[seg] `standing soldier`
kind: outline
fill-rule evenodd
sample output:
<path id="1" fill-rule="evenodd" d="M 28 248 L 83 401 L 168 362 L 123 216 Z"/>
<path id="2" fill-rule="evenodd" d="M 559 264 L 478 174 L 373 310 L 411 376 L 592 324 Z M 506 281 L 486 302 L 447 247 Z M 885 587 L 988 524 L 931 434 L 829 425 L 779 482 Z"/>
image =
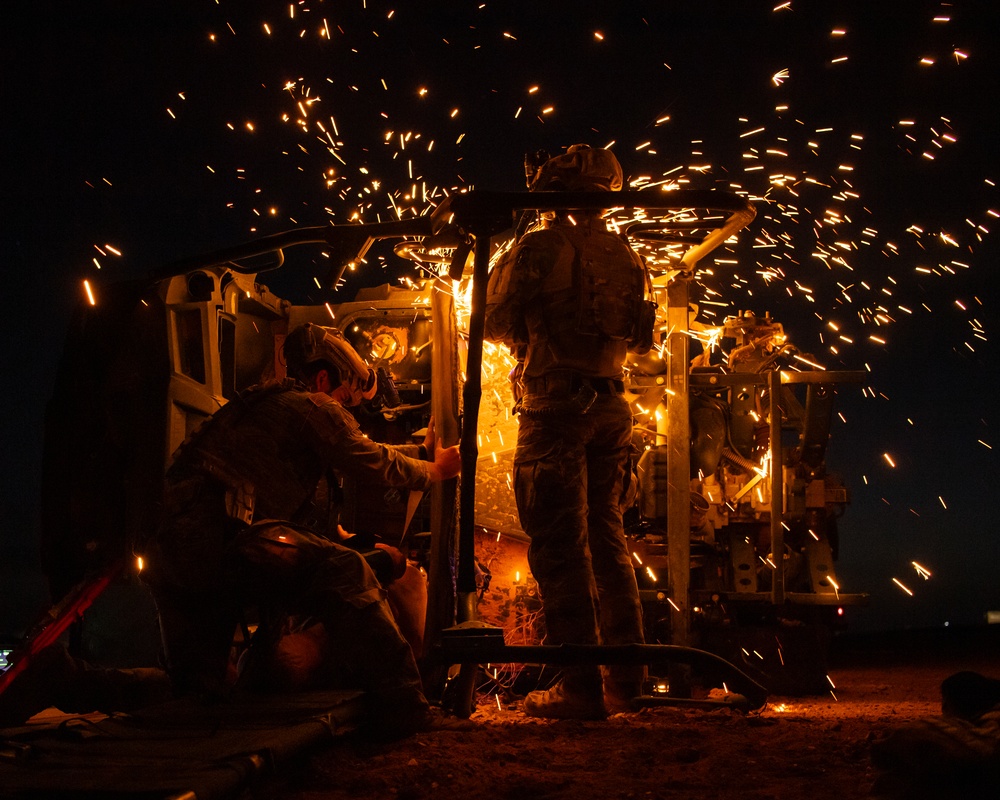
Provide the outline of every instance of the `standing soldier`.
<path id="1" fill-rule="evenodd" d="M 519 362 L 515 371 L 520 421 L 514 468 L 514 484 L 520 523 L 531 541 L 527 558 L 541 594 L 549 644 L 618 645 L 643 642 L 642 615 L 635 575 L 624 537 L 621 502 L 630 475 L 631 411 L 623 393 L 623 366 L 627 351 L 644 352 L 650 349 L 655 306 L 646 299 L 648 279 L 644 264 L 622 237 L 609 231 L 600 211 L 547 211 L 543 228 L 526 233 L 497 263 L 489 280 L 485 337 L 507 344 Z M 604 679 L 597 665 L 568 667 L 553 688 L 528 694 L 523 709 L 530 716 L 592 719 L 629 708 L 641 689 L 642 666 L 608 667 Z M 622 170 L 612 152 L 575 144 L 564 154 L 545 160 L 529 177 L 530 191 L 619 191 L 622 186 Z"/>

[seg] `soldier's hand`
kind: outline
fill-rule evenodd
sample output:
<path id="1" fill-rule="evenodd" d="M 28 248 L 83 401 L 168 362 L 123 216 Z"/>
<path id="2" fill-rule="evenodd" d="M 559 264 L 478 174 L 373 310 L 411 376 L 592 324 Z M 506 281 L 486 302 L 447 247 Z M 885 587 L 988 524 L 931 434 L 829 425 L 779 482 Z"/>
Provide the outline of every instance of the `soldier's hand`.
<path id="1" fill-rule="evenodd" d="M 428 422 L 425 436 L 422 444 L 427 454 L 430 455 L 435 453 L 435 444 L 436 438 L 434 417 L 432 415 Z"/>
<path id="2" fill-rule="evenodd" d="M 458 475 L 461 469 L 461 458 L 458 446 L 444 448 L 437 444 L 435 448 L 435 458 L 431 465 L 433 480 L 437 481 L 441 481 L 453 478 Z"/>
<path id="3" fill-rule="evenodd" d="M 340 542 L 345 542 L 350 539 L 356 536 L 356 534 L 347 531 L 342 525 L 338 524 L 337 527 L 337 531 L 338 537 Z"/>

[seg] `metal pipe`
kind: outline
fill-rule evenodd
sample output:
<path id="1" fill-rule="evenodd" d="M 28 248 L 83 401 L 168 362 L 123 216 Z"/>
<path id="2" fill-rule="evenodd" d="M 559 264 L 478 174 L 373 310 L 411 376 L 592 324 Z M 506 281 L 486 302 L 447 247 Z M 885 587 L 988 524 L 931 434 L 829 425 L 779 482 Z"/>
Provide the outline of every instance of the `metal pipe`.
<path id="1" fill-rule="evenodd" d="M 770 526 L 771 554 L 774 567 L 772 582 L 772 603 L 776 606 L 784 605 L 785 599 L 784 548 L 784 534 L 782 524 L 784 485 L 783 480 L 782 425 L 780 404 L 781 380 L 780 370 L 773 370 L 769 375 L 769 391 L 770 479 Z"/>
<path id="2" fill-rule="evenodd" d="M 363 257 L 375 240 L 408 236 L 428 236 L 431 232 L 431 221 L 429 217 L 417 217 L 411 219 L 380 223 L 304 227 L 274 234 L 202 255 L 177 261 L 154 270 L 149 277 L 156 280 L 214 266 L 227 265 L 235 271 L 250 274 L 264 270 L 238 264 L 243 260 L 272 253 L 283 259 L 282 249 L 305 244 L 325 244 L 330 251 L 333 271 L 329 285 L 334 287 L 349 263 Z M 266 269 L 273 269 L 282 264 L 280 262 Z"/>
<path id="3" fill-rule="evenodd" d="M 447 663 L 478 664 L 528 663 L 562 665 L 595 664 L 646 664 L 652 666 L 667 665 L 671 668 L 682 665 L 696 668 L 702 672 L 725 680 L 729 689 L 746 696 L 754 708 L 761 707 L 766 701 L 769 691 L 735 665 L 719 656 L 699 649 L 674 645 L 557 645 L 505 645 L 502 636 L 478 636 L 465 633 L 445 638 L 440 647 L 435 649 L 434 655 Z"/>
<path id="4" fill-rule="evenodd" d="M 747 202 L 745 207 L 734 211 L 722 226 L 710 232 L 703 240 L 686 251 L 681 260 L 684 270 L 693 270 L 699 260 L 723 243 L 730 237 L 748 225 L 754 218 L 756 214 L 755 208 Z"/>
<path id="5" fill-rule="evenodd" d="M 457 478 L 432 485 L 431 492 L 431 543 L 428 570 L 428 603 L 425 622 L 425 641 L 428 647 L 437 644 L 444 629 L 455 624 L 455 598 L 453 564 L 455 554 Z M 458 400 L 457 389 L 459 384 L 455 306 L 451 281 L 435 279 L 431 293 L 432 357 L 431 407 L 437 437 L 446 448 L 459 442 Z M 445 678 L 438 676 L 442 684 Z"/>
<path id="6" fill-rule="evenodd" d="M 513 210 L 590 210 L 643 208 L 649 210 L 676 210 L 695 209 L 726 212 L 739 216 L 741 222 L 734 230 L 730 219 L 720 227 L 728 232 L 722 241 L 754 218 L 755 210 L 746 198 L 730 193 L 711 190 L 680 190 L 668 192 L 639 191 L 633 190 L 610 193 L 601 191 L 581 192 L 544 191 L 523 193 L 477 191 L 453 195 L 450 210 L 459 223 L 464 219 L 510 219 Z M 672 227 L 679 229 L 691 229 L 686 219 Z M 671 228 L 671 222 L 665 221 L 664 227 Z"/>
<path id="7" fill-rule="evenodd" d="M 475 619 L 475 598 L 474 528 L 476 471 L 478 458 L 478 419 L 482 392 L 481 385 L 482 358 L 490 250 L 489 229 L 476 232 L 470 314 L 469 321 L 466 378 L 463 393 L 461 452 L 462 473 L 460 490 L 457 589 L 459 596 L 459 623 Z"/>
<path id="8" fill-rule="evenodd" d="M 689 276 L 681 273 L 667 287 L 667 327 L 670 332 L 667 342 L 667 391 L 666 395 L 668 585 L 671 598 L 677 607 L 671 612 L 671 643 L 685 647 L 690 641 L 689 589 L 690 577 L 690 431 L 689 408 Z"/>

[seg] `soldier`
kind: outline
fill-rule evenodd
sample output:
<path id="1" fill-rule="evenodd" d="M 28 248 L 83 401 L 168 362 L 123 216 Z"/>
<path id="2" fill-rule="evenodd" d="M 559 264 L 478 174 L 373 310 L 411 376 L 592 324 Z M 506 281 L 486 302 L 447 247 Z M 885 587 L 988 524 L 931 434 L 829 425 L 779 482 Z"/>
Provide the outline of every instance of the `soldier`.
<path id="1" fill-rule="evenodd" d="M 432 424 L 423 445 L 385 446 L 366 438 L 345 408 L 373 393 L 374 376 L 338 330 L 309 324 L 291 330 L 283 346 L 289 379 L 251 388 L 215 413 L 178 450 L 166 475 L 163 514 L 157 530 L 143 546 L 144 576 L 156 600 L 169 683 L 175 693 L 222 694 L 234 679 L 229 653 L 242 610 L 255 605 L 264 617 L 312 619 L 326 630 L 312 641 L 329 642 L 319 677 L 314 662 L 278 671 L 284 676 L 297 674 L 316 685 L 366 690 L 368 729 L 381 735 L 404 735 L 431 722 L 414 656 L 391 615 L 383 586 L 402 573 L 406 561 L 397 550 L 386 548 L 364 555 L 316 534 L 304 521 L 314 522 L 313 494 L 329 471 L 398 487 L 425 489 L 435 482 L 456 476 L 461 466 L 458 448 L 436 448 Z M 159 670 L 99 670 L 87 666 L 52 647 L 0 697 L 0 725 L 17 722 L 54 703 L 68 711 L 121 710 L 165 699 L 167 684 Z M 265 631 L 263 646 L 253 645 L 246 680 L 274 674 L 273 653 L 280 630 Z"/>
<path id="2" fill-rule="evenodd" d="M 879 771 L 871 794 L 885 800 L 930 800 L 945 797 L 995 797 L 1000 776 L 1000 681 L 971 671 L 961 671 L 950 676 L 941 683 L 942 715 L 929 717 L 896 728 L 887 737 L 871 744 L 871 763 Z"/>
<path id="3" fill-rule="evenodd" d="M 497 263 L 489 279 L 485 337 L 508 345 L 519 363 L 514 372 L 519 428 L 514 465 L 515 492 L 520 524 L 531 540 L 527 557 L 541 594 L 549 644 L 616 645 L 644 642 L 638 589 L 623 530 L 621 500 L 628 481 L 632 426 L 631 410 L 623 395 L 623 366 L 627 351 L 646 352 L 650 348 L 655 307 L 645 299 L 649 281 L 643 262 L 622 237 L 609 231 L 599 211 L 546 212 L 544 228 L 526 233 Z M 609 667 L 604 681 L 597 665 L 566 668 L 560 681 L 549 690 L 530 692 L 523 705 L 527 715 L 562 718 L 604 718 L 608 710 L 623 711 L 640 692 L 643 668 L 630 666 Z M 574 144 L 564 154 L 548 159 L 528 177 L 531 191 L 619 191 L 623 172 L 611 152 Z"/>
<path id="4" fill-rule="evenodd" d="M 146 547 L 144 575 L 157 603 L 168 673 L 177 689 L 212 693 L 226 684 L 232 635 L 242 607 L 252 604 L 320 620 L 333 644 L 334 669 L 343 685 L 366 690 L 372 715 L 403 727 L 419 727 L 428 710 L 413 655 L 391 616 L 383 589 L 368 562 L 360 554 L 320 536 L 300 522 L 311 517 L 313 495 L 320 480 L 330 471 L 401 488 L 425 490 L 434 482 L 454 477 L 461 467 L 457 447 L 434 449 L 433 428 L 422 446 L 384 446 L 367 438 L 346 409 L 374 388 L 374 376 L 338 330 L 310 324 L 291 330 L 283 346 L 289 380 L 256 386 L 222 408 L 180 447 L 167 473 L 163 517 L 158 531 Z M 384 578 L 389 581 L 400 565 L 398 554 L 383 551 Z"/>

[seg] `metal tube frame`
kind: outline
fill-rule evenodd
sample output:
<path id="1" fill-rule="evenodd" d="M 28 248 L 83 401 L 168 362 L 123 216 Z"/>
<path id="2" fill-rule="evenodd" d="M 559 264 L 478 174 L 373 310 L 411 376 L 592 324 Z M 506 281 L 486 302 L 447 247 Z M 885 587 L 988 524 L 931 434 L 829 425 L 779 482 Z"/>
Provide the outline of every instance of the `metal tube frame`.
<path id="1" fill-rule="evenodd" d="M 785 605 L 784 537 L 784 531 L 782 526 L 784 491 L 782 434 L 782 420 L 780 402 L 782 379 L 780 370 L 775 369 L 768 375 L 769 409 L 770 462 L 770 526 L 771 556 L 773 564 L 771 601 L 774 606 Z"/>
<path id="2" fill-rule="evenodd" d="M 670 370 L 672 385 L 668 400 L 670 452 L 668 466 L 671 513 L 668 528 L 671 590 L 682 610 L 675 616 L 674 629 L 682 644 L 687 642 L 689 625 L 687 590 L 689 552 L 689 435 L 684 435 L 688 425 L 688 283 L 698 261 L 754 220 L 755 209 L 745 198 L 727 192 L 691 190 L 657 193 L 649 191 L 497 193 L 478 190 L 449 197 L 449 216 L 443 221 L 433 215 L 386 223 L 301 228 L 172 264 L 151 274 L 154 280 L 220 264 L 245 274 L 262 271 L 238 262 L 269 253 L 277 254 L 277 268 L 284 262 L 283 249 L 298 244 L 321 243 L 336 251 L 330 284 L 335 288 L 347 265 L 361 259 L 376 239 L 446 236 L 455 230 L 475 241 L 467 368 L 464 389 L 461 440 L 462 479 L 460 484 L 457 581 L 459 621 L 475 621 L 474 524 L 476 466 L 478 459 L 477 425 L 481 396 L 481 372 L 490 235 L 509 227 L 515 210 L 637 210 L 680 213 L 686 211 L 725 212 L 722 221 L 697 216 L 640 223 L 635 229 L 650 233 L 649 239 L 656 241 L 655 225 L 662 231 L 688 231 L 687 235 L 660 240 L 689 243 L 697 230 L 708 230 L 707 234 L 688 248 L 680 259 L 680 272 L 668 292 L 668 312 L 677 317 L 670 344 L 676 350 Z M 460 277 L 462 264 L 454 264 L 452 278 Z"/>

